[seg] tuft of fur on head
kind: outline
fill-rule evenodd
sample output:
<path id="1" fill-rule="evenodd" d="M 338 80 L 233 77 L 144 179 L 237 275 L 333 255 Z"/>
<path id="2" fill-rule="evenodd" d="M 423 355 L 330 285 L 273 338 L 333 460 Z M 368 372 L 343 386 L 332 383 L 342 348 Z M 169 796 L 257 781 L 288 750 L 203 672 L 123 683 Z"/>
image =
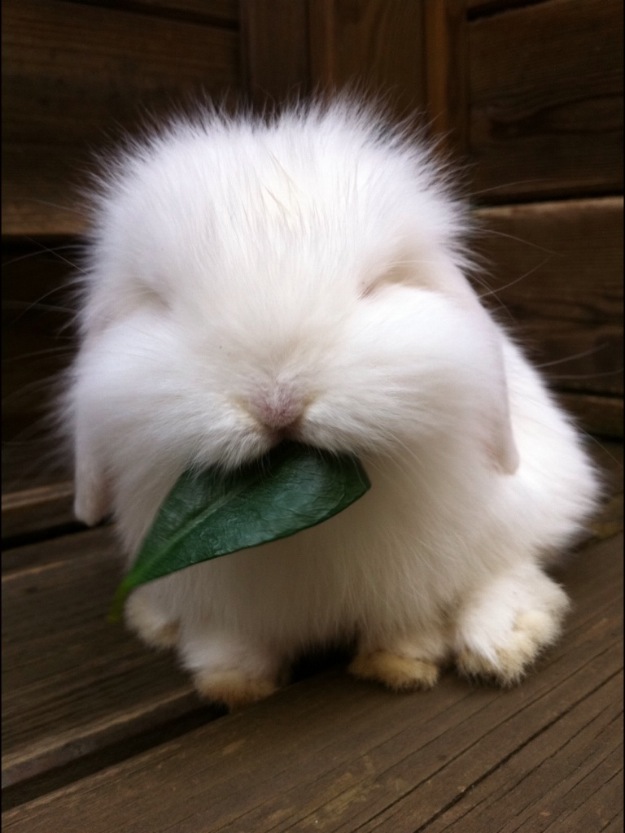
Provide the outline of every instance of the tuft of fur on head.
<path id="1" fill-rule="evenodd" d="M 448 170 L 429 147 L 367 105 L 344 97 L 331 102 L 301 104 L 284 112 L 263 117 L 233 115 L 208 107 L 185 119 L 175 119 L 143 139 L 129 139 L 126 148 L 98 175 L 91 198 L 91 228 L 87 266 L 87 287 L 93 289 L 95 271 L 108 275 L 99 293 L 90 292 L 84 323 L 110 316 L 110 291 L 105 287 L 116 274 L 120 290 L 120 308 L 137 290 L 158 291 L 158 276 L 170 266 L 255 266 L 254 255 L 281 255 L 276 246 L 302 245 L 319 248 L 319 233 L 327 239 L 340 232 L 347 239 L 334 241 L 325 253 L 310 251 L 315 258 L 324 254 L 328 270 L 339 268 L 339 257 L 348 257 L 350 244 L 375 254 L 370 271 L 413 266 L 414 259 L 437 250 L 452 254 L 458 267 L 466 268 L 469 258 L 463 244 L 470 223 L 465 204 L 454 197 Z M 143 242 L 152 243 L 151 256 L 166 255 L 168 259 L 160 268 L 144 263 Z M 124 256 L 134 268 L 133 279 L 126 282 L 116 267 Z M 141 237 L 131 242 L 127 229 L 141 227 Z M 231 261 L 238 246 L 240 263 Z M 186 263 L 178 246 L 185 244 Z"/>
<path id="2" fill-rule="evenodd" d="M 174 121 L 153 136 L 130 144 L 102 178 L 93 200 L 92 227 L 83 277 L 81 326 L 84 348 L 73 373 L 81 375 L 83 403 L 92 395 L 99 403 L 92 423 L 97 457 L 110 458 L 111 438 L 123 449 L 118 466 L 124 467 L 129 454 L 143 460 L 171 460 L 171 466 L 220 462 L 228 466 L 266 450 L 267 441 L 251 429 L 250 401 L 257 410 L 279 408 L 282 400 L 316 404 L 318 429 L 308 439 L 330 448 L 360 449 L 394 437 L 399 429 L 396 405 L 413 397 L 410 373 L 394 372 L 418 325 L 423 327 L 422 339 L 429 342 L 432 321 L 412 321 L 403 336 L 390 338 L 393 328 L 407 327 L 401 303 L 386 311 L 383 297 L 376 310 L 373 298 L 412 284 L 436 290 L 438 262 L 451 259 L 458 269 L 465 263 L 461 240 L 468 223 L 463 205 L 451 197 L 442 169 L 430 153 L 367 107 L 344 100 L 300 106 L 264 120 L 207 109 L 191 120 Z M 384 339 L 395 345 L 385 353 Z M 93 367 L 82 372 L 88 356 Z M 425 373 L 436 374 L 435 363 Z"/>

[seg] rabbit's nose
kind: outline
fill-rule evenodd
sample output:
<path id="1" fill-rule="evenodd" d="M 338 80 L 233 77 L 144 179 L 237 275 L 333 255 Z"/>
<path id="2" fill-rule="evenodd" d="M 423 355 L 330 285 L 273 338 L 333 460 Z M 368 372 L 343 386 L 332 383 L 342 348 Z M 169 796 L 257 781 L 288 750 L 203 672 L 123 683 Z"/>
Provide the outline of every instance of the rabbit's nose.
<path id="1" fill-rule="evenodd" d="M 264 425 L 273 430 L 283 431 L 296 425 L 303 415 L 306 406 L 301 399 L 290 393 L 283 391 L 278 391 L 268 395 L 260 396 L 253 402 L 253 409 L 256 416 Z"/>
<path id="2" fill-rule="evenodd" d="M 296 431 L 310 401 L 297 386 L 292 383 L 276 381 L 265 389 L 257 391 L 256 395 L 252 397 L 249 406 L 251 412 L 258 421 L 271 431 L 285 437 L 292 436 Z"/>

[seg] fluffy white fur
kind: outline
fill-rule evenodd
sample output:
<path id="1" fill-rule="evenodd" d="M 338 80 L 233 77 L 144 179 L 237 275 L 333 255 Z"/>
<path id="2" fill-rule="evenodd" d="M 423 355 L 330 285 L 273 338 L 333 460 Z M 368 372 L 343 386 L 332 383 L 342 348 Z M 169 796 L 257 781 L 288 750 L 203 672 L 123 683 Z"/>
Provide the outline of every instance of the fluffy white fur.
<path id="1" fill-rule="evenodd" d="M 131 559 L 174 481 L 188 466 L 233 465 L 262 454 L 284 435 L 324 448 L 358 453 L 373 481 L 369 494 L 334 519 L 288 539 L 198 565 L 138 589 L 127 604 L 127 622 L 150 644 L 175 646 L 203 695 L 236 706 L 269 694 L 282 679 L 289 661 L 304 648 L 341 637 L 358 638 L 352 673 L 401 689 L 433 685 L 441 664 L 453 657 L 463 672 L 490 676 L 505 684 L 518 680 L 541 649 L 556 640 L 568 599 L 541 567 L 576 535 L 597 502 L 597 480 L 576 432 L 518 348 L 483 308 L 464 276 L 466 266 L 459 240 L 466 229 L 463 209 L 450 195 L 432 158 L 361 107 L 344 103 L 297 108 L 272 121 L 205 113 L 193 121 L 182 120 L 124 154 L 96 198 L 92 239 L 84 286 L 81 348 L 72 372 L 66 403 L 76 447 L 76 513 L 89 524 L 112 511 L 124 549 Z"/>

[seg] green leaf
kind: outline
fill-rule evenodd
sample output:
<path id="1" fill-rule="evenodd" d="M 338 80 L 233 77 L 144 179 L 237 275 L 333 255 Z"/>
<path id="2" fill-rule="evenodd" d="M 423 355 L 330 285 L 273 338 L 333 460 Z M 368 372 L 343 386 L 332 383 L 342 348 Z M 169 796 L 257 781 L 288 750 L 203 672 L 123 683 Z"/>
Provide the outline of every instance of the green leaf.
<path id="1" fill-rule="evenodd" d="M 308 446 L 291 442 L 281 444 L 259 460 L 231 472 L 215 467 L 199 472 L 187 471 L 179 479 L 161 507 L 153 525 L 147 535 L 132 567 L 117 590 L 110 617 L 114 621 L 119 620 L 127 594 L 137 586 L 203 561 L 292 535 L 326 520 L 348 507 L 370 488 L 369 480 L 359 461 L 352 456 L 325 453 Z"/>

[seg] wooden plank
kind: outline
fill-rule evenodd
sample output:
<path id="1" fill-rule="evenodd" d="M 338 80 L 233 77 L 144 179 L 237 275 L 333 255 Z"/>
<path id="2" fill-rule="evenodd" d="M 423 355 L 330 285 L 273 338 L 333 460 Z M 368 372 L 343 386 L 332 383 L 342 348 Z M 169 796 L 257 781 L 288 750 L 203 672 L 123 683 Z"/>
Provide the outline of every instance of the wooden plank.
<path id="1" fill-rule="evenodd" d="M 120 563 L 110 529 L 106 530 L 102 527 L 82 531 L 80 534 L 56 537 L 22 546 L 9 547 L 2 552 L 2 572 L 13 577 L 21 571 L 35 571 L 47 565 L 68 562 L 68 570 L 73 568 L 72 560 L 80 561 L 85 553 L 92 553 L 103 561 L 108 558 L 114 562 L 114 567 L 119 574 L 121 570 Z"/>
<path id="2" fill-rule="evenodd" d="M 476 17 L 479 15 L 497 13 L 521 6 L 527 6 L 533 3 L 543 2 L 546 0 L 464 0 L 469 17 Z"/>
<path id="3" fill-rule="evenodd" d="M 100 529 L 4 552 L 3 593 L 3 785 L 10 786 L 94 752 L 121 739 L 130 738 L 201 707 L 185 675 L 178 671 L 172 656 L 151 652 L 124 631 L 123 624 L 110 625 L 106 613 L 122 570 L 110 530 Z"/>
<path id="4" fill-rule="evenodd" d="M 576 200 L 491 208 L 478 211 L 476 217 L 483 230 L 477 249 L 487 262 L 486 283 L 490 287 L 482 292 L 485 301 L 499 312 L 499 317 L 530 346 L 532 354 L 557 389 L 569 392 L 620 395 L 623 390 L 623 290 L 622 197 L 591 200 Z"/>
<path id="5" fill-rule="evenodd" d="M 616 746 L 617 675 L 621 672 L 621 565 L 622 536 L 591 546 L 567 570 L 566 583 L 575 598 L 575 611 L 563 642 L 546 656 L 522 686 L 508 691 L 469 685 L 449 673 L 438 688 L 414 695 L 396 695 L 332 672 L 295 685 L 246 711 L 222 719 L 5 813 L 5 829 L 14 833 L 45 833 L 62 825 L 63 833 L 112 833 L 123 827 L 125 833 L 214 830 L 232 831 L 337 830 L 433 831 L 445 812 L 461 818 L 472 813 L 479 823 L 486 816 L 491 826 L 462 828 L 467 830 L 502 829 L 514 818 L 530 812 L 522 778 L 530 777 L 529 788 L 536 794 L 543 783 L 538 809 L 549 811 L 550 833 L 562 832 L 579 808 L 576 801 L 566 800 L 566 784 L 588 795 L 590 818 L 584 833 L 597 832 L 619 804 L 619 779 L 610 778 L 618 762 L 612 757 Z M 488 797 L 486 805 L 476 802 L 477 789 Z"/>
<path id="6" fill-rule="evenodd" d="M 84 230 L 84 217 L 77 194 L 96 150 L 105 150 L 111 143 L 111 135 L 134 130 L 150 114 L 156 117 L 197 94 L 219 96 L 239 86 L 239 37 L 236 31 L 119 10 L 55 0 L 8 0 L 3 5 L 4 76 L 3 81 L 4 143 L 4 235 L 73 234 Z"/>
<path id="7" fill-rule="evenodd" d="M 589 537 L 581 546 L 585 546 L 588 541 L 597 541 L 604 540 L 618 534 L 623 528 L 623 443 L 601 441 L 593 437 L 588 437 L 586 444 L 601 479 L 605 496 L 600 510 L 590 524 Z"/>
<path id="8" fill-rule="evenodd" d="M 308 37 L 308 0 L 241 0 L 242 52 L 244 67 L 245 86 L 254 104 L 261 108 L 305 96 L 310 93 L 310 63 Z"/>
<path id="9" fill-rule="evenodd" d="M 69 482 L 61 482 L 2 495 L 2 539 L 12 539 L 32 533 L 70 524 L 75 521 L 73 514 L 73 484 Z"/>
<path id="10" fill-rule="evenodd" d="M 457 824 L 467 833 L 479 833 L 490 830 L 506 833 L 526 829 L 533 833 L 569 829 L 571 819 L 581 807 L 592 816 L 588 824 L 574 829 L 582 831 L 600 830 L 618 814 L 618 778 L 622 749 L 622 706 L 620 697 L 623 671 L 605 680 L 597 680 L 597 688 L 571 706 L 569 711 L 556 717 L 553 722 L 513 753 L 503 765 L 496 765 L 469 789 L 465 772 L 458 771 L 460 801 L 446 801 L 451 805 L 423 828 L 428 833 L 443 833 Z M 409 828 L 418 796 L 413 796 L 409 806 L 398 805 L 371 824 L 363 825 L 362 832 L 378 829 L 383 825 L 398 832 Z M 444 809 L 446 799 L 439 786 L 439 801 Z M 485 737 L 480 743 L 486 744 L 492 739 Z"/>
<path id="11" fill-rule="evenodd" d="M 468 65 L 466 0 L 425 0 L 424 7 L 425 35 L 425 72 L 427 96 L 427 112 L 429 128 L 437 137 L 448 154 L 456 154 L 461 159 L 467 144 L 468 112 Z"/>
<path id="12" fill-rule="evenodd" d="M 3 391 L 2 426 L 4 443 L 32 441 L 37 434 L 51 434 L 52 424 L 44 419 L 60 389 L 60 373 L 66 368 L 75 348 L 73 317 L 75 313 L 75 299 L 69 287 L 70 280 L 78 271 L 77 258 L 78 248 L 76 239 L 68 238 L 49 242 L 38 241 L 4 245 L 2 257 L 2 311 Z"/>
<path id="13" fill-rule="evenodd" d="M 558 399 L 567 410 L 576 420 L 578 425 L 589 434 L 610 438 L 622 438 L 624 433 L 624 410 L 622 398 L 574 393 L 566 393 L 558 392 Z"/>
<path id="14" fill-rule="evenodd" d="M 382 98 L 396 117 L 403 118 L 426 108 L 423 5 L 412 0 L 314 0 L 310 4 L 310 48 L 313 85 L 324 93 L 346 87 L 359 90 Z"/>
<path id="15" fill-rule="evenodd" d="M 71 454 L 66 445 L 52 450 L 53 441 L 49 436 L 44 439 L 30 442 L 8 442 L 2 446 L 2 463 L 3 523 L 22 525 L 22 521 L 28 526 L 28 518 L 21 516 L 28 511 L 28 506 L 43 506 L 48 501 L 64 503 L 70 499 L 69 483 L 73 477 Z M 4 528 L 3 537 L 10 534 Z M 33 526 L 32 530 L 44 527 Z M 13 521 L 8 517 L 14 513 Z M 10 535 L 18 534 L 17 529 Z"/>
<path id="16" fill-rule="evenodd" d="M 94 0 L 72 0 L 74 2 L 78 2 L 90 5 L 98 5 L 110 8 L 120 8 L 126 10 L 144 11 L 162 15 L 169 13 L 178 17 L 191 17 L 211 23 L 236 27 L 239 21 L 239 0 Z"/>
<path id="17" fill-rule="evenodd" d="M 475 166 L 474 187 L 488 202 L 542 196 L 597 194 L 622 190 L 622 36 L 622 0 L 552 0 L 473 21 L 469 28 L 470 100 L 469 155 Z"/>
<path id="18" fill-rule="evenodd" d="M 71 475 L 66 445 L 52 417 L 61 387 L 61 377 L 75 349 L 72 325 L 73 299 L 68 286 L 69 277 L 75 270 L 76 242 L 73 238 L 5 245 L 3 249 L 2 292 L 3 403 L 2 414 L 3 450 L 2 457 L 2 530 L 3 540 L 73 523 Z"/>

